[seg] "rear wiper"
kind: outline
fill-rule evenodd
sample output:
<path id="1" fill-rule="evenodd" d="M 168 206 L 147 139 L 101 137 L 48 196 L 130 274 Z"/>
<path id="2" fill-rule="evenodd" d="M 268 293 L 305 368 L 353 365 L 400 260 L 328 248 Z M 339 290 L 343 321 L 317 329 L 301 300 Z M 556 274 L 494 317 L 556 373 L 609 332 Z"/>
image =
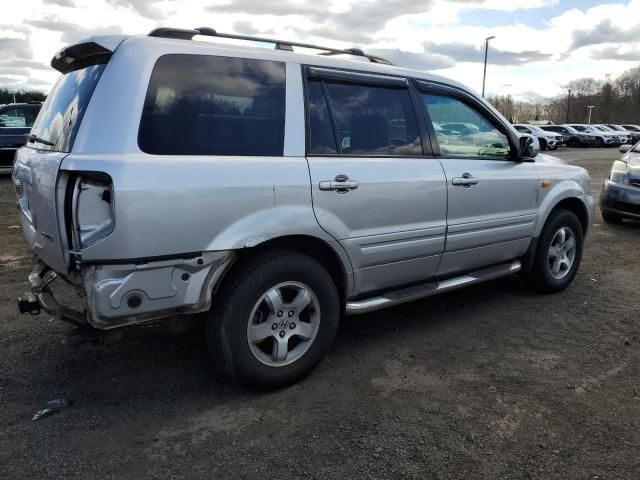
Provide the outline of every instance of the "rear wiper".
<path id="1" fill-rule="evenodd" d="M 25 134 L 25 136 L 29 141 L 41 143 L 50 146 L 55 146 L 55 144 L 47 140 L 45 140 L 39 137 L 34 134 L 28 133 L 30 134 Z"/>

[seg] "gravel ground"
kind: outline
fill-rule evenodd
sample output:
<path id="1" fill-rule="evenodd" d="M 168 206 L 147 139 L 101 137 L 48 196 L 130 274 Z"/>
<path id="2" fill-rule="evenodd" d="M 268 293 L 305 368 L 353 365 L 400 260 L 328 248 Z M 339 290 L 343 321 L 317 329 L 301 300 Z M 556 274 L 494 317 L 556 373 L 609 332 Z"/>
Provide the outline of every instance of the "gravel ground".
<path id="1" fill-rule="evenodd" d="M 0 182 L 0 472 L 3 479 L 180 478 L 303 478 L 530 479 L 640 479 L 640 337 L 638 297 L 640 223 L 603 224 L 599 215 L 587 242 L 582 267 L 572 287 L 557 295 L 541 296 L 528 291 L 517 276 L 373 314 L 344 319 L 330 355 L 308 379 L 289 389 L 261 394 L 236 387 L 218 376 L 198 335 L 124 343 L 109 347 L 86 345 L 71 349 L 59 343 L 73 328 L 41 316 L 19 316 L 13 299 L 25 291 L 30 259 L 19 228 L 10 182 L 5 176 Z M 555 154 L 589 170 L 596 193 L 618 153 L 614 149 L 562 150 Z M 73 405 L 58 414 L 33 423 L 30 418 L 46 401 L 61 397 L 75 400 Z"/>

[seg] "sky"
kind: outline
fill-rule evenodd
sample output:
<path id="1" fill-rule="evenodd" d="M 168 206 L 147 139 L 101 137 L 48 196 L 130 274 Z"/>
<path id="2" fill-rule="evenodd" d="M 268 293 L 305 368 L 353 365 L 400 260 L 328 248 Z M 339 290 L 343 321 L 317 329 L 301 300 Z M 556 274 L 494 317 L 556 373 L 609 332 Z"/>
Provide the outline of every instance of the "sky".
<path id="1" fill-rule="evenodd" d="M 510 94 L 523 101 L 562 94 L 562 85 L 573 79 L 584 77 L 607 79 L 640 64 L 640 0 L 368 0 L 2 0 L 0 23 L 0 86 L 13 89 L 34 88 L 49 91 L 59 74 L 49 66 L 51 58 L 59 48 L 92 35 L 115 34 L 140 35 L 160 26 L 187 28 L 210 26 L 218 31 L 275 37 L 344 48 L 355 46 L 384 57 L 399 65 L 433 72 L 458 81 L 478 91 L 482 88 L 484 38 L 494 36 L 488 50 L 487 95 Z"/>

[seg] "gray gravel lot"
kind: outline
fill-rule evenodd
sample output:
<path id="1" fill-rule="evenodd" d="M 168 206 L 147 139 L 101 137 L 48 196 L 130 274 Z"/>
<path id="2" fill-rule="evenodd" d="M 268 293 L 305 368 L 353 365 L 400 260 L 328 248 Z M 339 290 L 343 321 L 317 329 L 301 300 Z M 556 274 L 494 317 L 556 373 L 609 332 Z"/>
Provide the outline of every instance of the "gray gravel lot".
<path id="1" fill-rule="evenodd" d="M 5 176 L 0 184 L 0 479 L 174 478 L 287 478 L 544 479 L 640 479 L 640 330 L 638 282 L 640 275 L 640 223 L 603 224 L 599 214 L 586 246 L 582 267 L 572 287 L 560 294 L 543 296 L 530 292 L 516 276 L 393 309 L 344 320 L 330 355 L 309 378 L 289 389 L 271 393 L 255 393 L 228 383 L 211 367 L 203 341 L 196 335 L 125 343 L 109 347 L 86 345 L 69 349 L 59 343 L 73 328 L 45 316 L 19 316 L 13 299 L 25 291 L 30 258 L 19 229 L 10 181 Z M 562 149 L 554 154 L 589 169 L 596 194 L 618 153 L 612 149 Z M 47 401 L 62 396 L 76 403 L 54 416 L 32 423 L 31 416 Z"/>

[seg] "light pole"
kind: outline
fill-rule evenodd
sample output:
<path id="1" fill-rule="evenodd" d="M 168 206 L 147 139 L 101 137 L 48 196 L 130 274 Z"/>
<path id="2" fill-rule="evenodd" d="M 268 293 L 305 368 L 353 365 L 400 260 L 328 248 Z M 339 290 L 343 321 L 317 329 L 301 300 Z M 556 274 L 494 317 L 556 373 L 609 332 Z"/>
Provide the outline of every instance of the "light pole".
<path id="1" fill-rule="evenodd" d="M 569 123 L 570 109 L 571 92 L 572 92 L 571 88 L 569 88 L 568 91 L 567 105 L 566 112 L 566 122 L 564 123 Z"/>
<path id="2" fill-rule="evenodd" d="M 488 49 L 489 41 L 495 38 L 495 36 L 490 36 L 485 39 L 485 45 L 484 66 L 483 81 L 482 92 L 482 96 L 484 99 L 485 93 L 486 74 L 487 66 L 487 61 Z"/>
<path id="3" fill-rule="evenodd" d="M 591 121 L 592 109 L 596 107 L 592 105 L 586 107 L 589 109 L 588 116 L 588 124 L 591 124 Z"/>

